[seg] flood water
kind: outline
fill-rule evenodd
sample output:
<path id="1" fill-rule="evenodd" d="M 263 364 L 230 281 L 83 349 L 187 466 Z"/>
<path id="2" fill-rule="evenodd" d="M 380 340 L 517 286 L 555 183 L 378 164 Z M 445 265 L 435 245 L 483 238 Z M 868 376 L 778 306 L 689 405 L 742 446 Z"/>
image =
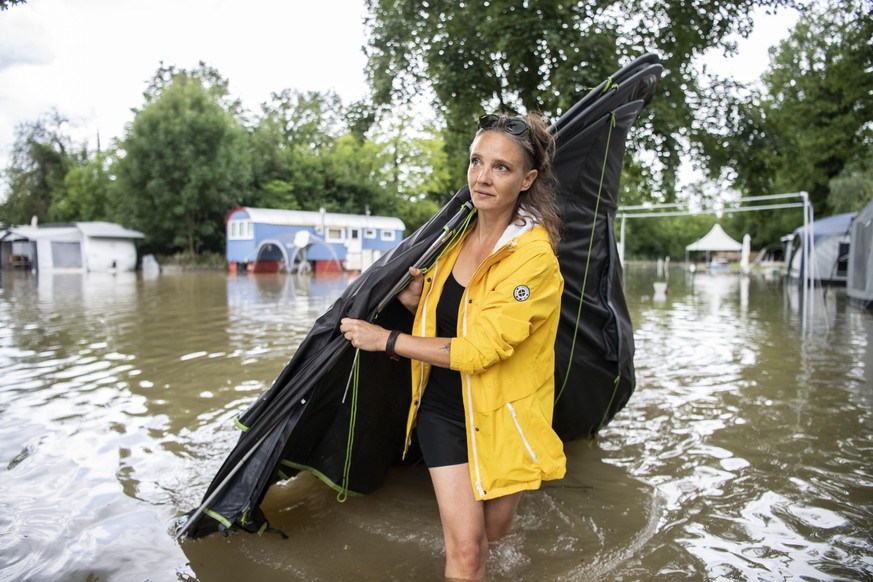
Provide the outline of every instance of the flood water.
<path id="1" fill-rule="evenodd" d="M 442 532 L 426 470 L 418 466 L 393 469 L 386 486 L 370 496 L 337 503 L 335 492 L 307 474 L 272 488 L 264 504 L 271 522 L 287 534 L 216 536 L 177 544 L 172 537 L 173 520 L 195 506 L 237 437 L 233 422 L 280 372 L 315 320 L 339 295 L 349 280 L 274 275 L 234 276 L 216 272 L 165 273 L 147 280 L 140 274 L 50 275 L 0 271 L 0 581 L 339 580 L 442 580 Z M 688 274 L 676 266 L 669 273 L 669 295 L 654 295 L 655 265 L 631 263 L 626 267 L 626 288 L 635 330 L 637 389 L 629 404 L 594 440 L 567 444 L 568 476 L 524 497 L 514 533 L 489 558 L 489 580 L 873 580 L 873 315 L 848 305 L 843 289 L 828 290 L 810 302 L 816 310 L 804 321 L 798 289 L 758 276 Z"/>

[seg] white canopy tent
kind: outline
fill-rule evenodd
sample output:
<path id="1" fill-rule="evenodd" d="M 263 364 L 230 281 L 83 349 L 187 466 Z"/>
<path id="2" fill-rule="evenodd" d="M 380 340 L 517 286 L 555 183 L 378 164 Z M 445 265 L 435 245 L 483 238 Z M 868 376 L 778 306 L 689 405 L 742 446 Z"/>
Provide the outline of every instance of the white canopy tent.
<path id="1" fill-rule="evenodd" d="M 740 252 L 742 249 L 742 244 L 735 240 L 726 233 L 717 222 L 708 233 L 696 241 L 686 246 L 686 263 L 689 263 L 689 253 L 696 251 L 706 252 L 706 259 L 709 260 L 709 253 L 723 251 Z"/>
<path id="2" fill-rule="evenodd" d="M 735 240 L 726 233 L 717 222 L 708 233 L 693 243 L 686 246 L 686 251 L 731 251 L 738 252 L 742 250 L 742 244 Z"/>

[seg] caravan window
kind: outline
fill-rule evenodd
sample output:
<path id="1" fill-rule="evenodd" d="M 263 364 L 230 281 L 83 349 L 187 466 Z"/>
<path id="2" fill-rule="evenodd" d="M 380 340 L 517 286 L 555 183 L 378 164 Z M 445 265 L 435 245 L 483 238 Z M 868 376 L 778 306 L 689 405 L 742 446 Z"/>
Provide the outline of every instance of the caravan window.
<path id="1" fill-rule="evenodd" d="M 251 240 L 254 238 L 253 231 L 253 224 L 251 220 L 231 220 L 228 224 L 228 240 Z"/>
<path id="2" fill-rule="evenodd" d="M 326 240 L 328 242 L 342 242 L 344 239 L 343 233 L 343 229 L 338 227 L 330 227 L 327 229 Z"/>
<path id="3" fill-rule="evenodd" d="M 381 232 L 381 240 L 386 241 L 392 241 L 396 240 L 396 234 L 394 230 L 383 229 Z"/>
<path id="4" fill-rule="evenodd" d="M 376 238 L 376 229 L 372 228 L 366 228 L 364 231 L 364 237 L 368 239 L 372 239 Z"/>

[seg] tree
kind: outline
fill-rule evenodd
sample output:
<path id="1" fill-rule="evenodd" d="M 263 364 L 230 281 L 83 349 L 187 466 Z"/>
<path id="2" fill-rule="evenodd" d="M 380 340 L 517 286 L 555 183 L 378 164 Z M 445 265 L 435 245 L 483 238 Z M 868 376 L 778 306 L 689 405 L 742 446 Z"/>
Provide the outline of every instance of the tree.
<path id="1" fill-rule="evenodd" d="M 63 181 L 63 186 L 54 197 L 50 210 L 52 220 L 63 222 L 86 221 L 110 221 L 119 220 L 124 223 L 124 217 L 113 216 L 111 204 L 113 184 L 109 170 L 110 157 L 98 148 L 92 159 L 84 148 L 80 155 L 80 159 L 66 174 Z"/>
<path id="2" fill-rule="evenodd" d="M 399 116 L 392 111 L 379 111 L 369 103 L 359 101 L 346 108 L 335 94 L 286 90 L 272 96 L 270 101 L 262 105 L 261 114 L 251 134 L 254 175 L 252 197 L 248 200 L 252 205 L 290 209 L 315 210 L 322 208 L 336 212 L 385 214 L 399 216 L 409 228 L 416 228 L 436 212 L 438 206 L 429 199 L 434 196 L 444 201 L 449 190 L 441 182 L 446 172 L 441 164 L 441 140 L 435 152 L 430 134 L 414 135 L 412 118 Z"/>
<path id="3" fill-rule="evenodd" d="M 725 129 L 711 132 L 717 137 L 708 144 L 709 164 L 715 173 L 728 166 L 735 172 L 734 186 L 748 194 L 808 191 L 818 216 L 825 216 L 834 210 L 829 193 L 834 180 L 850 165 L 859 163 L 873 144 L 873 92 L 869 91 L 873 83 L 873 18 L 870 5 L 861 0 L 825 0 L 812 4 L 805 12 L 790 37 L 771 50 L 772 65 L 764 77 L 764 89 L 750 92 L 747 98 L 729 99 L 718 119 L 727 121 Z"/>
<path id="4" fill-rule="evenodd" d="M 873 201 L 873 147 L 869 147 L 865 156 L 855 159 L 848 163 L 841 173 L 830 181 L 828 203 L 831 209 L 836 213 L 859 211 L 867 204 Z"/>
<path id="5" fill-rule="evenodd" d="M 319 157 L 329 151 L 339 137 L 346 132 L 342 103 L 336 94 L 313 92 L 301 93 L 290 89 L 273 94 L 270 101 L 261 105 L 261 114 L 252 132 L 251 139 L 253 174 L 252 197 L 247 201 L 253 205 L 290 209 L 316 210 L 327 203 L 328 194 L 324 191 L 325 169 Z"/>
<path id="6" fill-rule="evenodd" d="M 8 9 L 8 8 L 17 4 L 25 4 L 27 0 L 0 0 L 0 11 L 4 11 Z"/>
<path id="7" fill-rule="evenodd" d="M 223 83 L 201 66 L 202 71 L 174 71 L 167 80 L 168 69 L 160 68 L 146 96 L 146 104 L 135 116 L 122 143 L 124 154 L 114 166 L 120 183 L 118 211 L 131 216 L 133 226 L 147 234 L 146 243 L 159 252 L 184 250 L 195 256 L 202 250 L 220 250 L 224 240 L 223 222 L 227 212 L 240 203 L 249 185 L 251 169 L 246 130 L 232 111 L 233 102 L 226 99 Z"/>
<path id="8" fill-rule="evenodd" d="M 367 49 L 371 84 L 377 105 L 406 101 L 429 86 L 434 91 L 436 106 L 447 124 L 444 134 L 452 175 L 463 175 L 468 145 L 474 130 L 476 117 L 485 110 L 541 111 L 554 119 L 625 62 L 650 50 L 660 54 L 667 70 L 644 123 L 633 133 L 637 143 L 653 152 L 658 164 L 656 175 L 671 199 L 681 153 L 690 147 L 696 104 L 705 98 L 692 67 L 695 56 L 712 47 L 733 49 L 726 39 L 733 33 L 748 34 L 752 26 L 752 7 L 791 5 L 791 0 L 702 0 L 693 4 L 683 0 L 608 0 L 596 3 L 573 0 L 546 0 L 521 4 L 513 0 L 466 1 L 454 3 L 407 0 L 368 0 L 370 35 Z"/>
<path id="9" fill-rule="evenodd" d="M 71 164 L 71 141 L 64 128 L 68 120 L 55 111 L 40 118 L 34 122 L 17 125 L 10 166 L 6 170 L 9 188 L 6 198 L 0 206 L 3 220 L 11 224 L 29 223 L 34 216 L 42 223 L 51 219 L 50 209 L 57 193 L 62 187 L 67 172 Z"/>

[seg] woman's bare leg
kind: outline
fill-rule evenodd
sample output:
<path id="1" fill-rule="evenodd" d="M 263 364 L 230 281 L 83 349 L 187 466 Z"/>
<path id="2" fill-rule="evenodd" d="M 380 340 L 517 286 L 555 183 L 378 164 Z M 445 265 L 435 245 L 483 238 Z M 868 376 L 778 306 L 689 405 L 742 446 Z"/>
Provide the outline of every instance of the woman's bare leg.
<path id="1" fill-rule="evenodd" d="M 484 504 L 484 513 L 486 537 L 489 543 L 497 542 L 510 533 L 514 517 L 523 492 L 519 492 L 513 494 L 485 501 Z"/>
<path id="2" fill-rule="evenodd" d="M 435 491 L 444 533 L 446 552 L 445 578 L 456 580 L 480 580 L 484 577 L 488 546 L 484 503 L 475 499 L 470 481 L 469 468 L 467 463 L 429 469 Z"/>

